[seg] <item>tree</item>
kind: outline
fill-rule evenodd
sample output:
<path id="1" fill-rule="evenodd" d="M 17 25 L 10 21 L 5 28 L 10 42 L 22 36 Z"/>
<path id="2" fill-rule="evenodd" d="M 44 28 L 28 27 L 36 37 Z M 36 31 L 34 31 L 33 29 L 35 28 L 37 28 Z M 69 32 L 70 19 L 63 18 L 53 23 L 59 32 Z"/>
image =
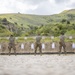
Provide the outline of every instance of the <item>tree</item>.
<path id="1" fill-rule="evenodd" d="M 2 19 L 2 24 L 7 25 L 8 23 L 7 19 L 5 18 Z"/>
<path id="2" fill-rule="evenodd" d="M 23 26 L 23 24 L 20 25 Z"/>
<path id="3" fill-rule="evenodd" d="M 75 24 L 72 24 L 73 29 L 75 30 Z"/>
<path id="4" fill-rule="evenodd" d="M 70 24 L 70 21 L 67 21 L 67 24 Z"/>
<path id="5" fill-rule="evenodd" d="M 13 23 L 17 25 L 17 22 L 15 22 Z"/>
<path id="6" fill-rule="evenodd" d="M 56 26 L 60 29 L 58 30 L 62 30 L 63 26 L 62 28 L 62 25 L 61 25 Z"/>
<path id="7" fill-rule="evenodd" d="M 5 18 L 3 18 L 2 22 L 7 22 L 7 19 Z"/>
<path id="8" fill-rule="evenodd" d="M 66 22 L 66 19 L 62 19 L 61 23 L 62 21 L 62 23 Z"/>
<path id="9" fill-rule="evenodd" d="M 11 16 L 10 19 L 12 19 Z"/>

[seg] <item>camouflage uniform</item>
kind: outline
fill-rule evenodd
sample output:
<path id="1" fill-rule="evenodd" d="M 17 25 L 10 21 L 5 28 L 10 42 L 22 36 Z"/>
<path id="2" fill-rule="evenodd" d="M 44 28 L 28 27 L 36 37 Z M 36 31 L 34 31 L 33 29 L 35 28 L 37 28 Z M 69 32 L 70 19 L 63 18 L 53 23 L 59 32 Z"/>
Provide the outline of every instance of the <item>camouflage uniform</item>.
<path id="1" fill-rule="evenodd" d="M 9 55 L 11 51 L 11 48 L 13 48 L 15 54 L 16 54 L 16 50 L 15 43 L 15 38 L 12 36 L 10 36 L 9 41 L 9 46 L 8 47 L 9 51 Z"/>
<path id="2" fill-rule="evenodd" d="M 65 43 L 64 39 L 65 41 L 65 36 L 63 35 L 60 36 L 59 47 L 59 55 L 61 52 L 62 47 L 63 47 L 65 54 L 66 52 L 65 47 L 66 47 Z"/>
<path id="3" fill-rule="evenodd" d="M 41 48 L 42 48 L 41 44 L 40 40 L 41 42 L 42 37 L 41 36 L 37 36 L 36 38 L 35 47 L 35 55 L 38 47 L 39 47 L 40 55 L 42 53 Z"/>

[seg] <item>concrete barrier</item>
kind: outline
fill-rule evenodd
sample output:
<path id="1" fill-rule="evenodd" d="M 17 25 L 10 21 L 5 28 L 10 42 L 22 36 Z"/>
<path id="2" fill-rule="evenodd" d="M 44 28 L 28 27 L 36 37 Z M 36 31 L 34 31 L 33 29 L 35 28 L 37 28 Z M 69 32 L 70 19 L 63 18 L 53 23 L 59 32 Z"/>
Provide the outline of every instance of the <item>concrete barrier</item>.
<path id="1" fill-rule="evenodd" d="M 16 52 L 19 53 L 34 53 L 34 49 L 31 49 L 31 44 L 33 43 L 35 46 L 35 43 L 33 42 L 22 42 L 22 43 L 17 43 L 16 46 Z M 45 49 L 42 49 L 42 52 L 48 52 L 46 53 L 50 52 L 48 53 L 53 52 L 59 52 L 59 43 L 58 42 L 54 42 L 55 46 L 56 47 L 52 48 L 52 42 L 43 42 L 44 46 L 45 44 Z M 0 53 L 8 53 L 9 52 L 8 47 L 8 43 L 4 42 L 2 43 L 0 43 Z M 72 48 L 72 43 L 70 42 L 66 42 L 66 51 L 69 52 L 73 52 L 74 50 Z M 21 46 L 23 43 L 24 46 L 23 50 L 21 47 Z M 12 48 L 11 53 L 13 53 L 14 52 Z M 62 51 L 63 53 L 63 48 Z M 39 53 L 39 50 L 38 51 Z"/>

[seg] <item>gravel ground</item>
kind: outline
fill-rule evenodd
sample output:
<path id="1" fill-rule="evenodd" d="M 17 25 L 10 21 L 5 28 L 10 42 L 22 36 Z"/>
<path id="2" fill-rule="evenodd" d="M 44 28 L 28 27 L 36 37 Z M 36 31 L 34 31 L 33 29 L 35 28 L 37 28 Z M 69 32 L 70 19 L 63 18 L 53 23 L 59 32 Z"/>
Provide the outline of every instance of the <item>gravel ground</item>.
<path id="1" fill-rule="evenodd" d="M 0 75 L 75 75 L 75 55 L 73 54 L 72 56 L 71 54 L 67 55 L 61 54 L 63 55 L 58 56 L 60 55 L 41 55 L 43 56 L 38 55 L 34 56 L 35 55 L 16 55 L 18 56 L 12 55 L 11 56 L 5 55 L 0 55 Z"/>

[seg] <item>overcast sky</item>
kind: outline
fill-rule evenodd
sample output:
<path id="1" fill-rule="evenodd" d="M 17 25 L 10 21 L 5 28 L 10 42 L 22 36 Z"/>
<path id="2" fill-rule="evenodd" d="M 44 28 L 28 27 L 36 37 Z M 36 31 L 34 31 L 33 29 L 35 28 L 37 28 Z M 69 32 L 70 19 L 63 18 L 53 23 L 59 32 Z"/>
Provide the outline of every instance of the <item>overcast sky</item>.
<path id="1" fill-rule="evenodd" d="M 18 12 L 26 14 L 32 14 L 43 15 L 47 15 L 56 14 L 62 12 L 63 10 L 74 9 L 75 9 L 75 0 L 0 0 L 0 14 L 5 13 L 18 13 Z"/>

